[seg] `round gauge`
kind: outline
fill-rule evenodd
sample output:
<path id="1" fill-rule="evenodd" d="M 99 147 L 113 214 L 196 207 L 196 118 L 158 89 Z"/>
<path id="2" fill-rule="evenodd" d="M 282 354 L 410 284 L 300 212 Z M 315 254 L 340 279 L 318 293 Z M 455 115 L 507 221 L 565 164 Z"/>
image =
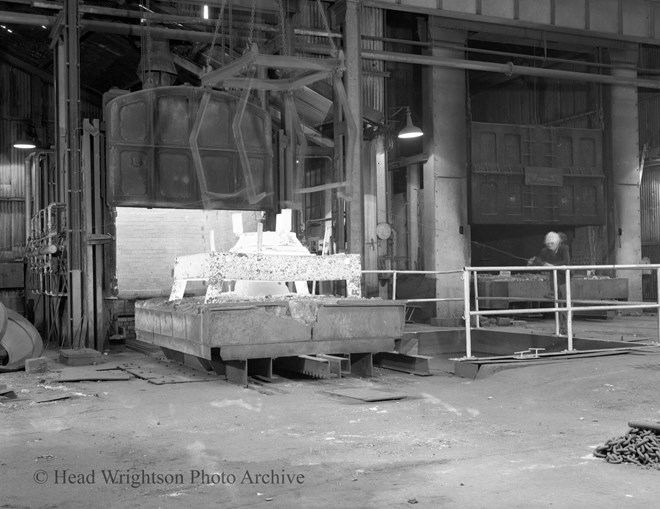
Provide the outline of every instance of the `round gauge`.
<path id="1" fill-rule="evenodd" d="M 389 239 L 392 233 L 392 229 L 390 225 L 386 222 L 382 222 L 377 225 L 376 229 L 376 233 L 379 239 L 384 240 Z"/>

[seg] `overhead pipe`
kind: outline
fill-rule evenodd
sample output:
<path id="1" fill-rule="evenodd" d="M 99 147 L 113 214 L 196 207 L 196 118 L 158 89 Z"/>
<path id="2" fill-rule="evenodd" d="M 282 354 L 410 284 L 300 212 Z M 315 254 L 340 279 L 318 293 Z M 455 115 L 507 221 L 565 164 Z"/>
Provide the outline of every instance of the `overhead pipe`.
<path id="1" fill-rule="evenodd" d="M 499 73 L 509 76 L 516 75 L 522 75 L 627 86 L 633 86 L 641 88 L 660 89 L 660 81 L 619 77 L 615 76 L 572 71 L 515 65 L 511 62 L 501 63 L 444 58 L 427 55 L 417 55 L 402 53 L 371 50 L 362 50 L 361 55 L 363 59 L 379 60 L 406 63 Z M 112 22 L 82 19 L 80 23 L 82 28 L 93 31 L 138 36 L 150 35 L 158 38 L 211 43 L 214 37 L 214 33 L 189 30 L 170 29 L 159 27 L 150 27 Z M 48 27 L 53 25 L 55 18 L 41 15 L 30 15 L 1 11 L 0 16 L 0 22 L 30 25 L 42 25 Z"/>
<path id="2" fill-rule="evenodd" d="M 80 19 L 80 24 L 83 28 L 99 32 L 113 33 L 139 36 L 146 35 L 147 28 L 150 34 L 173 40 L 186 40 L 192 42 L 212 42 L 215 33 L 201 31 L 169 28 L 105 21 Z M 11 24 L 52 27 L 56 21 L 56 16 L 38 15 L 0 11 L 0 22 Z M 149 15 L 149 20 L 167 23 L 193 22 L 211 25 L 210 21 L 187 17 L 177 17 L 173 15 L 162 15 L 155 13 Z M 320 29 L 298 27 L 294 29 L 294 35 L 307 36 L 341 38 L 341 34 Z M 132 11 L 106 8 L 100 14 L 116 15 L 117 17 L 134 18 L 143 18 L 147 15 L 138 11 Z M 254 25 L 257 30 L 274 32 L 279 31 L 278 27 L 261 24 Z M 96 13 L 94 8 L 82 6 L 81 13 Z M 248 23 L 238 23 L 244 26 L 248 29 Z M 61 10 L 61 5 L 52 7 Z"/>
<path id="3" fill-rule="evenodd" d="M 401 53 L 371 50 L 362 50 L 361 54 L 364 59 L 380 60 L 394 62 L 409 63 L 421 65 L 446 67 L 450 68 L 500 73 L 510 76 L 515 75 L 522 75 L 578 81 L 582 81 L 624 86 L 633 86 L 643 88 L 660 89 L 660 81 L 630 78 L 608 75 L 534 67 L 520 66 L 516 65 L 511 62 L 503 63 L 498 63 L 438 57 L 427 55 L 414 55 Z"/>

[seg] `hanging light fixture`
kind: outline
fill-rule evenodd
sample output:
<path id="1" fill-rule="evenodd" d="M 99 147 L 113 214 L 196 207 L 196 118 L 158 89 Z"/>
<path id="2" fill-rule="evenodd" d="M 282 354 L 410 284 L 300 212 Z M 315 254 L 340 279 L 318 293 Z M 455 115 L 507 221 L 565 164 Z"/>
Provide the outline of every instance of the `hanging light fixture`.
<path id="1" fill-rule="evenodd" d="M 398 138 L 415 138 L 423 136 L 423 131 L 412 123 L 411 112 L 409 107 L 406 107 L 406 124 L 403 128 L 398 134 Z"/>
<path id="2" fill-rule="evenodd" d="M 14 141 L 13 146 L 14 148 L 22 150 L 28 150 L 35 149 L 39 144 L 38 140 L 34 126 L 31 122 L 27 122 L 19 135 L 19 137 Z"/>

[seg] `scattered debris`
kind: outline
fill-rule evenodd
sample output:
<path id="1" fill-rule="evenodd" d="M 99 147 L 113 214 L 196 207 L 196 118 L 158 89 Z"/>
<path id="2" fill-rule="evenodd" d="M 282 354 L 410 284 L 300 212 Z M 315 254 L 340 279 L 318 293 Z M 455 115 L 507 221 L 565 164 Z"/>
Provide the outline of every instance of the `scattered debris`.
<path id="1" fill-rule="evenodd" d="M 4 388 L 0 389 L 0 401 L 2 401 L 2 398 L 11 399 L 17 399 L 17 396 L 14 390 L 10 389 L 7 389 L 5 385 Z"/>
<path id="2" fill-rule="evenodd" d="M 595 457 L 604 458 L 607 462 L 616 464 L 623 463 L 632 463 L 642 466 L 647 466 L 656 468 L 660 468 L 660 424 L 655 424 L 629 423 L 630 429 L 627 434 L 621 437 L 616 437 L 609 440 L 603 445 L 596 448 L 593 454 Z"/>
<path id="3" fill-rule="evenodd" d="M 48 371 L 48 365 L 46 357 L 36 357 L 25 360 L 25 370 L 26 374 L 39 374 L 44 373 Z"/>

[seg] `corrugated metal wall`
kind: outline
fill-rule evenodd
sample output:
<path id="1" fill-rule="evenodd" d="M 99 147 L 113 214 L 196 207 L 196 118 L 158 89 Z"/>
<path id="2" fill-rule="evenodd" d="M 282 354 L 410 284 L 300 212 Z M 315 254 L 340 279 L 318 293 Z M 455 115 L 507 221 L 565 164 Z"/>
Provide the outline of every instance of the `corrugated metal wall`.
<path id="1" fill-rule="evenodd" d="M 642 249 L 642 256 L 648 258 L 651 263 L 660 263 L 660 166 L 653 160 L 660 157 L 660 94 L 656 91 L 640 90 L 638 98 L 640 151 L 644 146 L 646 153 L 646 160 L 640 188 L 640 198 Z M 645 47 L 640 52 L 640 67 L 645 68 L 660 68 L 660 49 Z M 643 278 L 643 296 L 645 300 L 657 300 L 657 286 L 654 275 L 645 274 Z"/>
<path id="2" fill-rule="evenodd" d="M 50 83 L 44 83 L 41 78 L 0 61 L 0 262 L 21 260 L 25 252 L 26 235 L 25 226 L 25 196 L 27 183 L 25 161 L 29 151 L 14 149 L 12 143 L 21 136 L 27 124 L 31 122 L 42 146 L 51 146 L 54 142 L 54 121 L 55 117 L 54 96 L 54 86 Z M 86 118 L 99 118 L 100 110 L 100 97 L 97 105 L 85 100 L 81 105 L 82 116 Z"/>
<path id="3" fill-rule="evenodd" d="M 385 70 L 385 62 L 380 60 L 363 60 L 362 65 L 363 77 L 362 81 L 363 97 L 363 106 L 374 110 L 378 112 L 384 112 L 385 88 L 385 82 L 383 74 Z M 384 33 L 384 19 L 382 9 L 366 7 L 361 7 L 361 31 L 363 35 L 378 37 L 382 37 Z M 381 51 L 384 49 L 382 41 L 363 39 L 362 44 L 362 50 L 377 50 Z"/>
<path id="4" fill-rule="evenodd" d="M 26 182 L 25 177 L 25 152 L 13 148 L 12 144 L 21 134 L 27 120 L 31 119 L 32 103 L 32 88 L 30 75 L 11 66 L 0 64 L 0 92 L 1 96 L 0 111 L 0 261 L 11 261 L 22 258 L 25 244 L 25 209 L 24 202 Z"/>
<path id="5" fill-rule="evenodd" d="M 656 91 L 640 89 L 638 98 L 639 108 L 639 125 L 640 147 L 646 146 L 646 154 L 648 158 L 655 158 L 660 157 L 660 93 Z M 640 52 L 640 64 L 641 68 L 660 69 L 660 49 L 645 47 Z M 658 78 L 657 74 L 648 77 Z"/>
<path id="6" fill-rule="evenodd" d="M 660 263 L 660 165 L 650 166 L 645 168 L 640 189 L 640 197 L 642 248 L 642 257 L 647 257 L 652 264 Z M 643 296 L 644 300 L 657 300 L 657 287 L 655 276 L 651 274 L 643 275 Z"/>
<path id="7" fill-rule="evenodd" d="M 660 164 L 652 167 L 646 167 L 644 171 L 640 192 L 641 200 L 641 227 L 643 256 L 648 256 L 652 263 L 660 263 Z"/>
<path id="8" fill-rule="evenodd" d="M 505 86 L 494 87 L 482 92 L 475 92 L 470 96 L 471 116 L 473 121 L 482 122 L 533 125 L 543 125 L 559 127 L 588 128 L 602 128 L 600 114 L 600 87 L 596 84 L 544 79 L 523 76 L 511 79 Z M 577 66 L 563 66 L 562 69 L 583 72 L 587 70 L 583 67 Z"/>

